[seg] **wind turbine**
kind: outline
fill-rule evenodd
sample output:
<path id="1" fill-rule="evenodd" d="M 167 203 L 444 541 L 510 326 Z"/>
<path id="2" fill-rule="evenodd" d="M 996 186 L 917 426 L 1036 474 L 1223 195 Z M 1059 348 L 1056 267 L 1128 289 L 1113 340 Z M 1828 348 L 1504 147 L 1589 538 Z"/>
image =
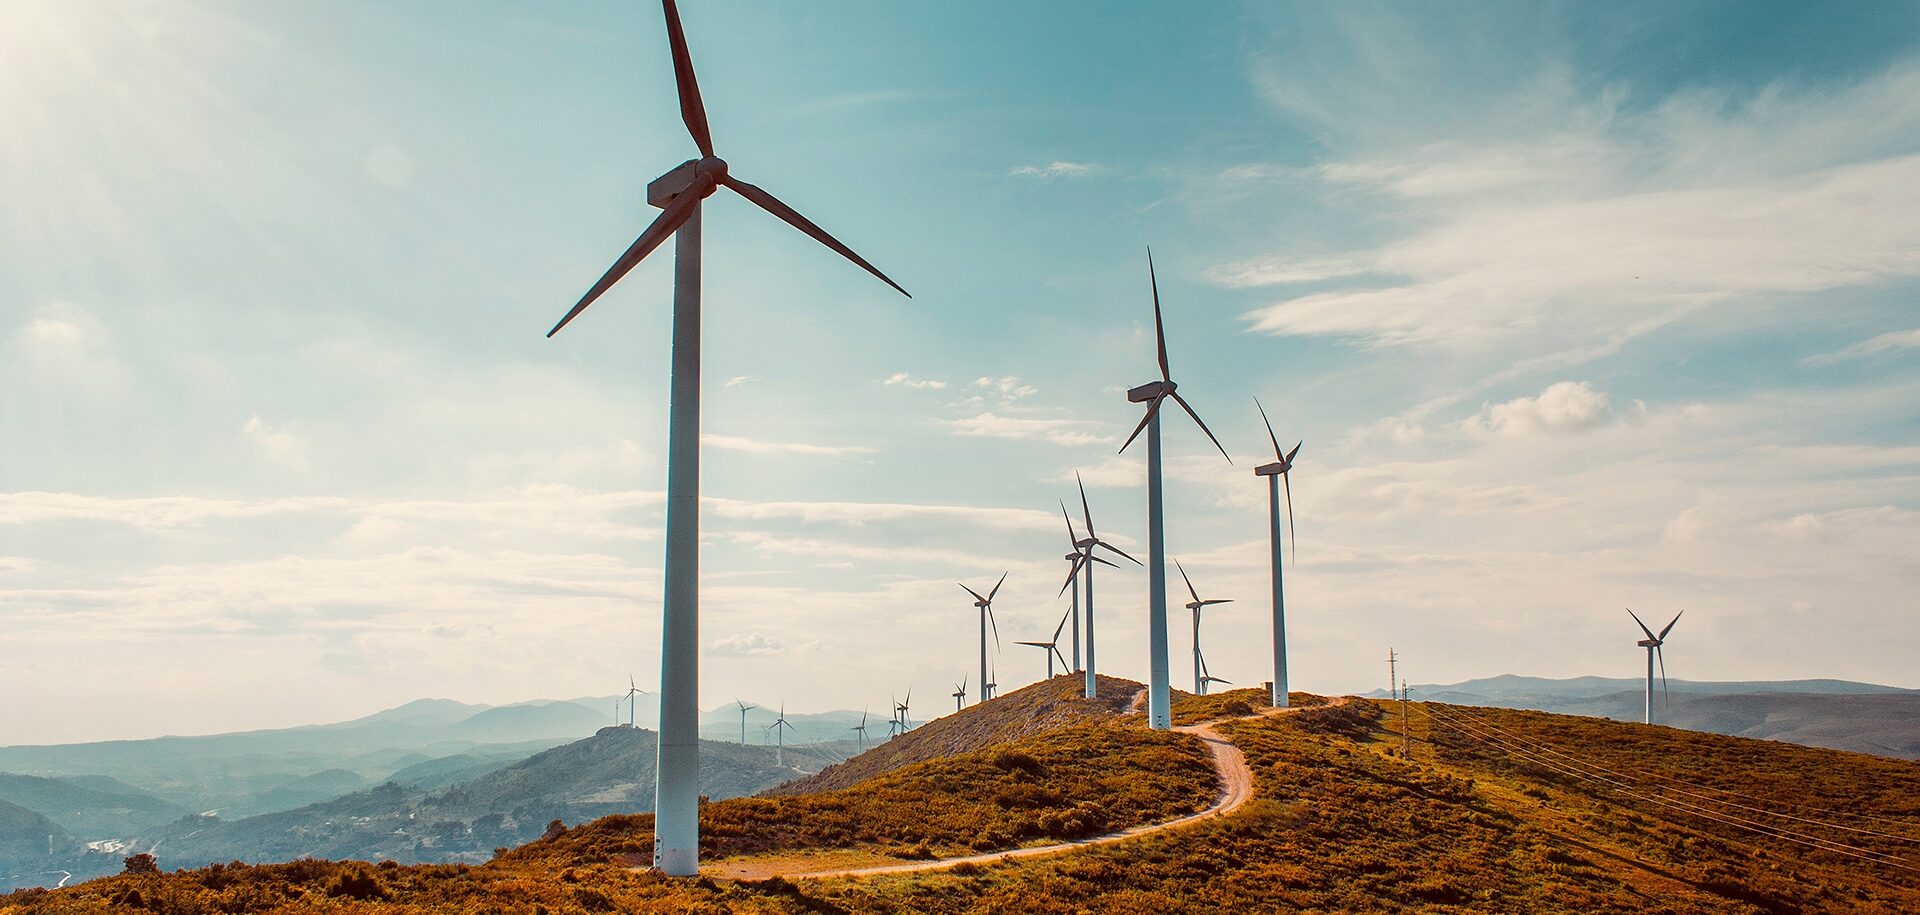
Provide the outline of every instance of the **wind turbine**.
<path id="1" fill-rule="evenodd" d="M 1207 670 L 1201 648 L 1200 637 L 1201 612 L 1204 607 L 1232 602 L 1231 599 L 1201 600 L 1183 567 L 1176 558 L 1175 563 L 1193 599 L 1185 605 L 1191 611 L 1192 625 L 1195 695 L 1207 695 L 1207 683 L 1213 682 L 1228 683 L 1229 681 L 1211 677 Z"/>
<path id="2" fill-rule="evenodd" d="M 630 728 L 635 727 L 635 721 L 636 699 L 637 695 L 647 692 L 638 688 L 632 674 L 630 672 L 630 688 L 627 694 L 627 698 L 629 706 L 629 720 L 628 725 Z"/>
<path id="3" fill-rule="evenodd" d="M 980 623 L 980 670 L 982 686 L 982 701 L 991 698 L 990 687 L 990 675 L 987 662 L 987 641 L 988 625 L 992 624 L 995 644 L 998 645 L 997 623 L 992 614 L 992 601 L 998 589 L 1004 582 L 1008 573 L 1003 573 L 1002 577 L 985 596 L 963 584 L 958 585 L 975 599 L 974 605 L 979 609 Z"/>
<path id="4" fill-rule="evenodd" d="M 747 704 L 736 698 L 736 704 L 740 713 L 741 719 L 740 731 L 741 735 L 740 741 L 743 746 L 747 743 L 746 736 L 746 713 L 752 709 L 758 708 L 758 705 Z"/>
<path id="5" fill-rule="evenodd" d="M 702 156 L 676 166 L 648 185 L 647 202 L 664 210 L 546 336 L 552 337 L 671 236 L 676 239 L 669 428 L 665 574 L 663 608 L 661 694 L 655 812 L 655 867 L 670 876 L 693 876 L 698 872 L 698 606 L 699 394 L 701 318 L 701 214 L 703 200 L 724 186 L 811 237 L 903 293 L 903 288 L 818 226 L 764 190 L 729 175 L 729 164 L 715 155 L 707 118 L 674 0 L 662 0 L 683 120 Z"/>
<path id="6" fill-rule="evenodd" d="M 1255 397 L 1256 405 L 1260 412 L 1274 450 L 1275 461 L 1254 468 L 1255 475 L 1267 477 L 1269 485 L 1272 606 L 1272 629 L 1274 664 L 1271 703 L 1276 708 L 1287 708 L 1289 687 L 1285 635 L 1283 583 L 1282 541 L 1280 519 L 1281 493 L 1284 486 L 1286 502 L 1287 540 L 1291 541 L 1297 563 L 1297 539 L 1294 535 L 1290 490 L 1290 470 L 1303 442 L 1298 442 L 1292 450 L 1283 453 L 1263 407 Z"/>
<path id="7" fill-rule="evenodd" d="M 909 716 L 911 691 L 910 687 L 904 700 L 896 702 L 895 707 L 898 718 L 900 732 L 904 733 L 910 729 L 910 720 Z"/>
<path id="8" fill-rule="evenodd" d="M 997 693 L 997 673 L 994 669 L 995 665 L 989 663 L 988 674 L 988 680 L 983 684 L 982 691 L 983 700 L 991 700 Z"/>
<path id="9" fill-rule="evenodd" d="M 784 732 L 780 729 L 794 730 L 793 726 L 784 718 L 784 703 L 782 703 L 779 716 L 773 724 L 769 725 L 767 729 L 772 731 L 776 740 L 776 765 L 784 768 Z"/>
<path id="10" fill-rule="evenodd" d="M 1231 463 L 1224 449 L 1189 404 L 1177 392 L 1177 384 L 1171 379 L 1155 274 L 1149 249 L 1148 254 L 1156 327 L 1157 352 L 1161 379 L 1130 389 L 1127 393 L 1128 401 L 1148 403 L 1145 415 L 1119 451 L 1124 452 L 1144 429 L 1147 433 L 1147 481 L 1148 497 L 1150 601 L 1149 636 L 1150 646 L 1149 727 L 1160 730 L 1171 730 L 1168 649 L 1161 449 L 1158 412 L 1164 400 L 1171 398 L 1180 405 Z"/>
<path id="11" fill-rule="evenodd" d="M 1084 696 L 1089 699 L 1097 696 L 1095 642 L 1094 586 L 1092 563 L 1097 562 L 1111 566 L 1116 565 L 1094 554 L 1095 547 L 1106 549 L 1139 565 L 1139 561 L 1099 537 L 1093 524 L 1083 482 L 1076 470 L 1076 478 L 1083 506 L 1083 515 L 1088 531 L 1087 537 L 1075 541 L 1076 548 L 1083 554 L 1083 559 L 1075 567 L 1074 572 L 1084 571 L 1086 596 L 1084 603 L 1086 663 Z M 1068 583 L 1072 581 L 1073 573 L 1069 572 Z M 1069 532 L 1073 533 L 1069 519 Z"/>
<path id="12" fill-rule="evenodd" d="M 1051 679 L 1054 674 L 1054 660 L 1056 656 L 1060 658 L 1063 667 L 1067 665 L 1066 657 L 1058 650 L 1058 642 L 1067 623 L 1069 616 L 1063 616 L 1050 641 L 1018 641 L 1017 644 L 1041 648 L 1046 655 L 1047 669 L 1047 679 Z M 1069 674 L 1072 668 L 1068 668 Z"/>
<path id="13" fill-rule="evenodd" d="M 1629 609 L 1628 611 L 1648 638 L 1636 643 L 1647 650 L 1647 669 L 1645 695 L 1645 723 L 1652 724 L 1654 711 L 1654 670 L 1657 657 L 1659 661 L 1661 682 L 1663 694 L 1667 693 L 1663 651 L 1664 640 L 1684 611 L 1679 612 L 1657 635 Z"/>
<path id="14" fill-rule="evenodd" d="M 863 752 L 864 750 L 866 735 L 868 712 L 867 708 L 863 708 L 863 712 L 862 719 L 860 724 L 849 729 L 856 732 L 859 742 L 859 746 Z"/>
<path id="15" fill-rule="evenodd" d="M 966 695 L 966 677 L 964 676 L 961 684 L 956 684 L 956 690 L 951 696 L 956 699 L 956 712 L 960 711 L 964 703 L 964 699 Z"/>

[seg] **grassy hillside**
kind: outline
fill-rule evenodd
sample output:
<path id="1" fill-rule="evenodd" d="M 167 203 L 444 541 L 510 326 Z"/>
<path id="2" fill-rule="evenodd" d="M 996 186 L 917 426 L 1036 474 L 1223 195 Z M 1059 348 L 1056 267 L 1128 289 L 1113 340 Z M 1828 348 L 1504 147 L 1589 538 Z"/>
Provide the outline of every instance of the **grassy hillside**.
<path id="1" fill-rule="evenodd" d="M 1911 764 L 1868 756 L 1536 712 L 1413 705 L 1411 758 L 1402 757 L 1398 709 L 1357 700 L 1220 725 L 1256 773 L 1256 797 L 1231 816 L 1143 838 L 1049 857 L 884 878 L 757 882 L 669 880 L 621 867 L 620 849 L 603 840 L 643 835 L 639 821 L 594 823 L 480 866 L 374 867 L 324 862 L 117 877 L 66 890 L 0 897 L 0 913 L 103 912 L 112 900 L 135 901 L 154 911 L 1019 912 L 1920 912 L 1920 773 Z M 713 803 L 704 809 L 719 852 L 744 841 L 755 851 L 803 849 L 843 827 L 831 825 L 834 793 Z M 980 821 L 944 822 L 991 765 L 994 750 L 921 763 L 852 789 L 904 822 L 977 831 Z M 1136 715 L 1073 725 L 1024 739 L 1020 750 L 1058 741 L 1062 748 L 1085 748 L 1112 735 L 1145 734 Z M 1113 735 L 1114 747 L 1144 759 L 1177 747 Z M 862 841 L 851 817 L 847 836 L 830 841 Z M 993 791 L 1022 786 L 1018 778 L 995 782 Z M 885 799 L 891 787 L 909 787 L 910 795 Z"/>
<path id="2" fill-rule="evenodd" d="M 866 779 L 913 764 L 995 746 L 1063 726 L 1105 720 L 1127 709 L 1142 686 L 1132 681 L 1102 676 L 1097 679 L 1097 699 L 1085 699 L 1083 678 L 1064 675 L 1039 682 L 916 727 L 902 735 L 876 744 L 866 752 L 814 775 L 783 784 L 767 793 L 781 796 L 824 792 L 846 788 Z M 871 727 L 885 736 L 885 719 L 878 719 Z"/>
<path id="3" fill-rule="evenodd" d="M 117 790 L 106 786 L 118 784 L 108 779 L 99 780 L 100 788 L 64 780 L 5 773 L 0 773 L 0 801 L 9 802 L 45 815 L 69 831 L 89 840 L 126 835 L 132 831 L 174 820 L 187 813 L 185 809 L 122 785 Z"/>

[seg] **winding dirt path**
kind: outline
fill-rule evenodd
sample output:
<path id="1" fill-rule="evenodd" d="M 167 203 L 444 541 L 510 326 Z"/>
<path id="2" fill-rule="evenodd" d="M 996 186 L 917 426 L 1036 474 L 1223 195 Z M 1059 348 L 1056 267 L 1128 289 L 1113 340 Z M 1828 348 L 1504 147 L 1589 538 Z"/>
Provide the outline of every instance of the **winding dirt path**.
<path id="1" fill-rule="evenodd" d="M 1159 823 L 1139 826 L 1094 837 L 1055 844 L 1012 849 L 953 858 L 880 865 L 815 869 L 821 862 L 809 862 L 804 859 L 722 860 L 701 869 L 708 876 L 758 880 L 774 876 L 790 879 L 814 879 L 874 876 L 945 870 L 965 864 L 981 865 L 1052 855 L 1095 846 L 1115 843 L 1178 829 L 1232 813 L 1247 802 L 1253 795 L 1253 776 L 1242 751 L 1214 729 L 1218 725 L 1229 721 L 1294 713 L 1303 707 L 1296 706 L 1283 709 L 1268 708 L 1248 716 L 1226 717 L 1172 729 L 1177 732 L 1194 735 L 1206 743 L 1216 772 L 1219 791 L 1214 804 L 1202 811 Z"/>

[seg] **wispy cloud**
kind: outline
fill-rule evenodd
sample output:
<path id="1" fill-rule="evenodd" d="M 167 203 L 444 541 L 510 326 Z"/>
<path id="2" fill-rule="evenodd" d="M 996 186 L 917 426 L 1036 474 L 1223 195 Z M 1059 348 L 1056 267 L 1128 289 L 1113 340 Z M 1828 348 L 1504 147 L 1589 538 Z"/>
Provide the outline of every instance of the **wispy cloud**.
<path id="1" fill-rule="evenodd" d="M 945 422 L 955 435 L 1041 441 L 1060 445 L 1075 446 L 1114 442 L 1113 436 L 1094 431 L 1104 426 L 1100 423 L 1086 420 L 1029 418 L 1002 416 L 989 411 L 974 416 Z"/>
<path id="2" fill-rule="evenodd" d="M 1034 177 L 1045 179 L 1086 177 L 1099 173 L 1104 167 L 1095 163 L 1082 163 L 1056 160 L 1044 165 L 1021 165 L 1010 169 L 1009 174 L 1013 176 Z"/>
<path id="3" fill-rule="evenodd" d="M 1865 358 L 1891 352 L 1920 348 L 1920 328 L 1886 333 L 1832 352 L 1809 356 L 1801 360 L 1801 364 L 1807 366 L 1821 366 Z"/>
<path id="4" fill-rule="evenodd" d="M 755 633 L 728 636 L 710 641 L 707 647 L 711 654 L 727 657 L 747 657 L 776 655 L 782 653 L 787 646 L 779 640 L 757 632 Z"/>
<path id="5" fill-rule="evenodd" d="M 749 383 L 755 380 L 755 376 L 745 375 L 739 375 L 730 378 L 724 382 L 724 387 L 735 387 Z"/>
<path id="6" fill-rule="evenodd" d="M 897 372 L 883 380 L 882 384 L 888 386 L 896 386 L 914 389 L 932 389 L 937 390 L 946 388 L 948 384 L 945 380 L 915 378 L 907 371 Z"/>
<path id="7" fill-rule="evenodd" d="M 1464 421 L 1461 427 L 1471 432 L 1505 436 L 1577 433 L 1595 428 L 1613 420 L 1614 414 L 1608 395 L 1585 382 L 1564 381 L 1551 385 L 1536 396 L 1521 396 L 1502 403 L 1484 405 L 1478 414 Z"/>
<path id="8" fill-rule="evenodd" d="M 744 437 L 702 433 L 701 444 L 719 449 L 760 454 L 785 454 L 831 456 L 843 456 L 875 453 L 876 449 L 865 446 L 832 446 L 803 443 L 766 441 Z"/>

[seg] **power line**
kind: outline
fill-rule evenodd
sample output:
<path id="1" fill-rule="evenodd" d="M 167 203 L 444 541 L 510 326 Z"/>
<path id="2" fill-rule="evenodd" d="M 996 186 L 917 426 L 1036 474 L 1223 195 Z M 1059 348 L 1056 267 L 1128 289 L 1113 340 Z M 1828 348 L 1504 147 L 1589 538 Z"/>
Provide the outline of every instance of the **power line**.
<path id="1" fill-rule="evenodd" d="M 1632 792 L 1629 785 L 1579 770 L 1516 746 L 1471 724 L 1463 725 L 1449 719 L 1468 717 L 1450 711 L 1436 716 L 1433 704 L 1425 704 L 1431 720 L 1436 720 L 1458 732 L 1516 756 L 1528 759 L 1542 767 L 1582 782 L 1594 782 L 1628 791 L 1631 795 L 1662 806 L 1683 810 L 1705 819 L 1748 832 L 1820 850 L 1916 872 L 1920 870 L 1887 853 L 1793 831 L 1701 807 L 1656 796 Z"/>
<path id="2" fill-rule="evenodd" d="M 1525 743 L 1539 750 L 1570 760 L 1578 766 L 1635 782 L 1642 782 L 1650 778 L 1707 790 L 1723 790 L 1666 776 L 1644 776 L 1621 772 L 1559 750 L 1543 742 L 1515 734 L 1456 707 L 1448 712 L 1467 718 L 1483 728 Z M 1711 803 L 1841 831 L 1851 832 L 1904 842 L 1920 843 L 1920 838 L 1833 823 L 1719 799 L 1676 788 L 1664 788 L 1656 786 L 1655 790 L 1665 790 Z M 1751 800 L 1763 801 L 1767 800 L 1731 792 L 1726 792 Z"/>

